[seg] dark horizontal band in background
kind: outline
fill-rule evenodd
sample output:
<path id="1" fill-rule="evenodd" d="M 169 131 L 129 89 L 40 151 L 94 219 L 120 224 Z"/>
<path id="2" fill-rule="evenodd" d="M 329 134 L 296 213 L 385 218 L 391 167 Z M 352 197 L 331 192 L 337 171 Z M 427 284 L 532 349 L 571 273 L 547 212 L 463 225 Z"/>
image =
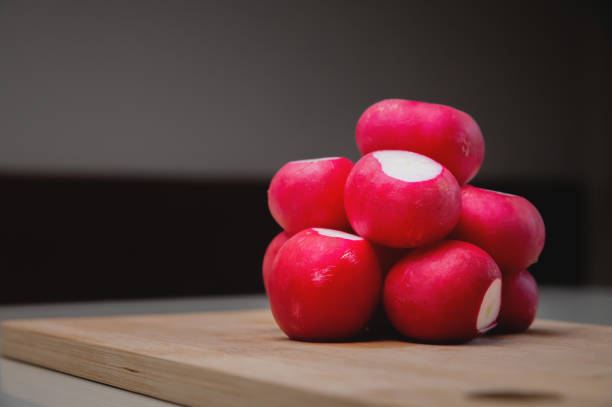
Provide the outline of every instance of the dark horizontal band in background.
<path id="1" fill-rule="evenodd" d="M 280 230 L 268 213 L 266 197 L 268 180 L 167 180 L 96 177 L 43 177 L 0 174 L 0 221 L 0 262 L 3 280 L 0 290 L 0 303 L 7 303 L 177 296 L 262 292 L 261 261 L 268 242 Z M 531 268 L 539 283 L 572 285 L 588 282 L 586 263 L 586 216 L 585 189 L 577 181 L 543 180 L 500 180 L 476 183 L 478 185 L 526 196 L 540 209 L 547 227 L 547 243 L 539 263 Z"/>

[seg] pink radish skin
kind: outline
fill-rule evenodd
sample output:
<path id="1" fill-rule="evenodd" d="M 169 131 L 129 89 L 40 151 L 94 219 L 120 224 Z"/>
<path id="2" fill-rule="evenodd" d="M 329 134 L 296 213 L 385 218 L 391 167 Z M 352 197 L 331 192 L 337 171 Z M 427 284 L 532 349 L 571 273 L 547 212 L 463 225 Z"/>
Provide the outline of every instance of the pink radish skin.
<path id="1" fill-rule="evenodd" d="M 265 252 L 263 260 L 262 269 L 263 280 L 265 289 L 267 294 L 267 280 L 272 268 L 272 266 L 278 252 L 282 246 L 290 237 L 287 233 L 283 231 L 274 237 L 272 241 L 269 244 Z"/>
<path id="2" fill-rule="evenodd" d="M 541 216 L 537 209 L 526 199 L 522 197 L 479 188 L 467 185 L 462 190 L 462 208 L 460 220 L 452 234 L 452 238 L 469 242 L 479 246 L 490 254 L 504 273 L 513 273 L 524 269 L 537 261 L 545 242 L 545 227 Z"/>
<path id="3" fill-rule="evenodd" d="M 289 239 L 281 248 L 273 264 L 272 270 L 268 278 L 268 294 L 272 313 L 278 325 L 285 334 L 292 339 L 312 341 L 332 341 L 348 339 L 360 333 L 366 326 L 380 300 L 382 281 L 381 271 L 373 248 L 366 240 L 358 236 L 338 231 L 318 228 L 311 228 L 300 232 Z"/>
<path id="4" fill-rule="evenodd" d="M 268 190 L 268 203 L 270 211 L 273 217 L 284 230 L 291 235 L 310 227 L 321 227 L 342 230 L 348 230 L 350 226 L 345 214 L 343 192 L 346 179 L 353 166 L 352 162 L 345 158 L 339 157 L 294 161 L 285 164 L 274 176 Z"/>
<path id="5" fill-rule="evenodd" d="M 536 315 L 538 303 L 538 290 L 536 281 L 530 273 L 526 270 L 522 270 L 516 273 L 507 274 L 503 276 L 502 291 L 502 303 L 500 313 L 498 319 L 498 325 L 495 330 L 496 332 L 511 333 L 517 333 L 527 330 L 534 320 Z"/>
<path id="6" fill-rule="evenodd" d="M 425 155 L 439 162 L 450 170 L 460 184 L 467 183 L 476 175 L 484 159 L 485 149 L 484 141 L 480 128 L 471 116 L 450 106 L 398 99 L 387 99 L 370 106 L 361 116 L 356 127 L 356 143 L 363 155 L 373 151 L 397 149 L 412 151 Z"/>
<path id="7" fill-rule="evenodd" d="M 483 250 L 469 243 L 456 241 L 442 241 L 430 246 L 413 250 L 393 267 L 386 278 L 383 291 L 384 307 L 393 326 L 402 334 L 417 341 L 437 343 L 458 343 L 467 341 L 494 327 L 501 303 L 501 272 L 491 257 Z"/>
<path id="8" fill-rule="evenodd" d="M 376 243 L 395 248 L 406 248 L 415 247 L 441 240 L 452 231 L 459 218 L 461 207 L 461 190 L 453 175 L 440 164 L 420 154 L 404 151 L 376 151 L 361 158 L 354 166 L 347 180 L 344 194 L 346 212 L 352 227 L 358 234 Z"/>

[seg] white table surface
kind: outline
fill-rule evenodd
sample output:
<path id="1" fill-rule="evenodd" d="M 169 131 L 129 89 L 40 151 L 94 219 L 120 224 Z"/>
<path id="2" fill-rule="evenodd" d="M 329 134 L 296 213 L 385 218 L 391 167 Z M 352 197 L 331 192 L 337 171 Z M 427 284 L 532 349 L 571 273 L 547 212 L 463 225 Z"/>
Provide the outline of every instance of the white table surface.
<path id="1" fill-rule="evenodd" d="M 23 407 L 42 406 L 55 407 L 86 406 L 127 406 L 150 407 L 173 406 L 173 404 L 54 371 L 3 358 L 0 358 L 0 407 Z M 0 306 L 0 320 L 26 318 L 119 315 L 210 311 L 219 310 L 268 308 L 267 300 L 264 295 L 244 296 L 211 297 L 178 299 L 136 300 L 57 304 L 6 306 Z M 544 287 L 540 289 L 540 301 L 538 317 L 578 322 L 612 325 L 612 288 L 566 288 Z"/>

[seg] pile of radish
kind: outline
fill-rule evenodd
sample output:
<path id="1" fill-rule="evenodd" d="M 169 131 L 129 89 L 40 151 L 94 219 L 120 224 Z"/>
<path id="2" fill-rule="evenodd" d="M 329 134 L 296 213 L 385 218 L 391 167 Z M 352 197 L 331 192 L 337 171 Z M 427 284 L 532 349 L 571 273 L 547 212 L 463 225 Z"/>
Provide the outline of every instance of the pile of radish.
<path id="1" fill-rule="evenodd" d="M 314 341 L 337 341 L 355 338 L 367 331 L 383 330 L 390 325 L 404 337 L 418 342 L 439 343 L 465 342 L 492 329 L 496 332 L 518 332 L 526 330 L 534 320 L 538 301 L 537 284 L 526 268 L 536 262 L 544 246 L 545 228 L 538 210 L 524 197 L 478 188 L 467 184 L 477 173 L 484 158 L 484 140 L 478 124 L 467 114 L 448 106 L 389 98 L 371 106 L 361 115 L 356 128 L 356 142 L 363 156 L 356 164 L 341 156 L 288 162 L 274 175 L 268 191 L 268 204 L 272 216 L 284 230 L 272 240 L 264 256 L 263 277 L 273 316 L 284 333 L 292 339 Z"/>

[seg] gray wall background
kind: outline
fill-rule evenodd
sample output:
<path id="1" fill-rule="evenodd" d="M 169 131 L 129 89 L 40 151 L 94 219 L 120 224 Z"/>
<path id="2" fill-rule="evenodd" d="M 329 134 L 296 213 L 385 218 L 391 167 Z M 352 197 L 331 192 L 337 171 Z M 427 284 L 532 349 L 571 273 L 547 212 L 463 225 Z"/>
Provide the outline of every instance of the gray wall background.
<path id="1" fill-rule="evenodd" d="M 448 104 L 470 113 L 481 125 L 487 145 L 485 163 L 477 179 L 534 178 L 581 180 L 588 187 L 590 207 L 591 281 L 612 283 L 612 267 L 607 251 L 612 243 L 610 137 L 610 74 L 611 70 L 609 13 L 596 4 L 548 1 L 507 3 L 436 1 L 411 2 L 317 1 L 101 1 L 58 0 L 54 1 L 0 1 L 0 171 L 10 172 L 199 177 L 268 177 L 287 160 L 319 156 L 342 155 L 357 159 L 353 130 L 358 116 L 368 105 L 382 98 L 399 97 Z"/>

